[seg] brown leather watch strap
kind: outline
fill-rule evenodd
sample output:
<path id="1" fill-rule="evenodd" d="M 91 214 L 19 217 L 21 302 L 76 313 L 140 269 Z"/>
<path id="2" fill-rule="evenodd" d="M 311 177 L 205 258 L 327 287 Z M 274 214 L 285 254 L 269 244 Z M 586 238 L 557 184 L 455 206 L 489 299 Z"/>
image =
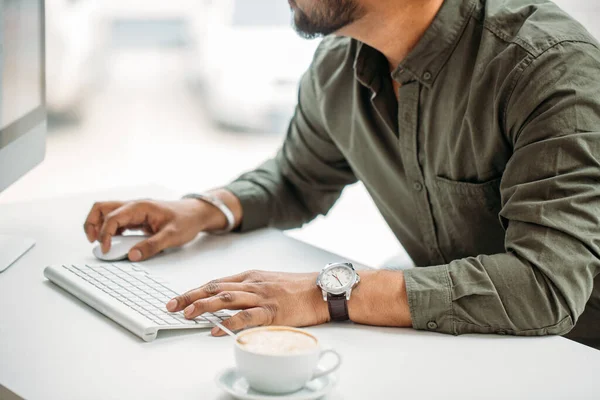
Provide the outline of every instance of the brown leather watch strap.
<path id="1" fill-rule="evenodd" d="M 349 315 L 348 313 L 346 296 L 345 294 L 339 295 L 335 295 L 328 293 L 327 297 L 328 307 L 330 315 L 332 321 L 345 321 L 349 320 Z"/>

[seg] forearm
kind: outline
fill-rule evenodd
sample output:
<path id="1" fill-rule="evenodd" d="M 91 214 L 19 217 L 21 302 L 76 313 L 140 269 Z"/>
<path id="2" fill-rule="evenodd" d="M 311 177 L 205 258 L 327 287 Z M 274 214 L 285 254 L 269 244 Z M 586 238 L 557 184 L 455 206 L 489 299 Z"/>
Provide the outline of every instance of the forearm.
<path id="1" fill-rule="evenodd" d="M 362 280 L 352 293 L 351 298 L 348 302 L 348 310 L 350 318 L 353 322 L 367 325 L 380 326 L 408 327 L 412 325 L 403 271 L 377 270 L 367 270 L 358 272 Z"/>
<path id="2" fill-rule="evenodd" d="M 212 190 L 207 193 L 222 201 L 231 211 L 234 217 L 234 230 L 250 231 L 270 225 L 284 229 L 299 226 L 313 218 L 316 214 L 304 206 L 299 197 L 285 180 L 274 164 L 273 159 L 254 171 L 249 172 L 225 187 Z M 188 201 L 197 203 L 198 213 L 201 217 L 197 222 L 201 231 L 217 231 L 225 229 L 228 225 L 227 217 L 214 206 L 214 212 L 207 215 L 201 208 L 211 204 L 190 198 Z M 267 170 L 263 167 L 271 164 L 271 168 Z"/>
<path id="3" fill-rule="evenodd" d="M 348 306 L 351 321 L 367 325 L 407 327 L 453 334 L 476 333 L 505 333 L 519 335 L 537 335 L 564 334 L 573 328 L 589 297 L 593 273 L 597 260 L 580 244 L 569 239 L 566 235 L 556 232 L 543 235 L 532 227 L 518 230 L 525 236 L 518 241 L 526 247 L 515 246 L 510 253 L 464 258 L 445 265 L 411 269 L 404 271 L 374 270 L 360 271 L 361 281 L 353 291 Z M 577 249 L 575 257 L 549 248 L 540 251 L 540 244 L 535 237 L 549 237 L 555 245 Z M 537 263 L 540 253 L 544 254 L 544 263 Z"/>
<path id="4" fill-rule="evenodd" d="M 224 188 L 239 199 L 243 213 L 243 218 L 239 227 L 241 231 L 248 231 L 268 226 L 284 229 L 297 227 L 317 215 L 304 206 L 304 199 L 318 194 L 307 191 L 301 191 L 285 176 L 283 170 L 285 161 L 279 156 L 264 163 L 255 170 L 245 173 Z"/>
<path id="5" fill-rule="evenodd" d="M 525 255 L 507 254 L 485 255 L 452 261 L 450 264 L 409 270 L 405 274 L 409 304 L 414 328 L 453 334 L 478 333 L 493 333 L 523 335 L 562 335 L 572 329 L 589 296 L 589 289 L 584 288 L 585 282 L 591 279 L 584 270 L 576 271 L 577 260 L 573 260 L 573 270 L 567 273 L 568 261 L 556 259 L 545 264 L 537 264 L 526 259 Z"/>
<path id="6" fill-rule="evenodd" d="M 237 181 L 224 188 L 210 190 L 209 194 L 218 198 L 230 209 L 234 216 L 234 230 L 240 228 L 243 221 L 245 230 L 250 230 L 269 225 L 274 221 L 274 225 L 299 225 L 304 221 L 313 217 L 290 193 L 280 193 L 286 189 L 274 188 L 280 195 L 272 195 L 262 190 L 260 186 L 247 181 Z M 217 212 L 209 219 L 202 221 L 203 231 L 215 231 L 224 229 L 227 225 L 227 219 L 223 213 Z M 245 208 L 249 210 L 247 214 L 250 218 L 244 221 L 244 212 Z M 260 174 L 256 171 L 245 175 Z M 278 210 L 274 213 L 268 212 L 273 209 Z"/>
<path id="7" fill-rule="evenodd" d="M 333 205 L 347 184 L 353 183 L 354 179 L 352 173 L 343 173 L 334 168 L 329 169 L 324 166 L 319 166 L 315 160 L 310 162 L 304 161 L 305 166 L 292 165 L 294 161 L 285 156 L 287 143 L 275 158 L 266 162 L 253 171 L 244 174 L 224 188 L 239 199 L 243 214 L 240 230 L 247 231 L 269 226 L 281 229 L 289 229 L 299 227 L 321 214 L 325 214 Z M 296 159 L 300 157 L 311 158 L 305 153 L 293 155 Z M 345 180 L 341 181 L 336 177 L 343 174 Z M 316 183 L 317 175 L 324 182 Z M 309 178 L 312 174 L 316 178 Z"/>
<path id="8" fill-rule="evenodd" d="M 234 217 L 235 224 L 234 225 L 234 229 L 238 228 L 241 223 L 243 216 L 243 211 L 241 203 L 237 196 L 225 189 L 220 188 L 209 191 L 208 193 L 222 201 L 231 211 Z M 208 218 L 206 217 L 206 213 L 203 213 L 204 217 L 200 222 L 203 231 L 219 231 L 225 229 L 228 225 L 227 217 L 214 206 L 214 212 L 209 214 Z M 209 204 L 205 202 L 201 202 L 202 206 Z M 193 201 L 198 201 L 195 199 L 190 199 Z"/>

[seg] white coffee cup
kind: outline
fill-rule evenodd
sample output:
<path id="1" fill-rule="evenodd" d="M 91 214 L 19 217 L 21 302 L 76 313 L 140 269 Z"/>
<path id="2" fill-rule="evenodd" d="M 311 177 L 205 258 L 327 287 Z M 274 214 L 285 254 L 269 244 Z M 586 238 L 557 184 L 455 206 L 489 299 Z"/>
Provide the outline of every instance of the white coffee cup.
<path id="1" fill-rule="evenodd" d="M 316 337 L 301 329 L 286 327 L 273 326 L 249 329 L 239 334 L 235 344 L 235 357 L 238 370 L 252 388 L 261 392 L 273 394 L 281 394 L 294 392 L 300 390 L 307 382 L 329 374 L 338 369 L 341 363 L 341 356 L 334 350 L 330 349 L 322 350 Z M 277 351 L 269 354 L 250 350 L 250 344 L 245 342 L 244 337 L 249 338 L 250 335 L 255 335 L 266 331 L 269 335 L 268 331 L 284 331 L 293 332 L 305 335 L 314 340 L 314 346 L 306 347 L 297 351 Z M 327 354 L 334 354 L 337 360 L 335 364 L 327 369 L 318 368 L 319 361 Z"/>

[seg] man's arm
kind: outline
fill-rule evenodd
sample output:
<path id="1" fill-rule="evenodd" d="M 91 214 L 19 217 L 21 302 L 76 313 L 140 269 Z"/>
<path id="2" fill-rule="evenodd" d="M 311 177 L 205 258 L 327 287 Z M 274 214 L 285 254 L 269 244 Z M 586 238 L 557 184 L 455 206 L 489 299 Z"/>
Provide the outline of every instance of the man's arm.
<path id="1" fill-rule="evenodd" d="M 555 46 L 529 64 L 515 88 L 507 109 L 506 128 L 515 150 L 503 174 L 501 189 L 503 207 L 499 215 L 506 229 L 505 253 L 467 258 L 444 265 L 406 271 L 405 276 L 413 326 L 419 329 L 433 329 L 451 334 L 472 333 L 502 333 L 525 335 L 565 334 L 574 326 L 592 292 L 594 278 L 600 271 L 600 190 L 598 184 L 600 180 L 600 51 L 592 45 L 581 43 L 564 43 Z"/>
<path id="2" fill-rule="evenodd" d="M 186 318 L 193 318 L 206 312 L 215 312 L 222 309 L 238 309 L 242 311 L 223 322 L 224 326 L 232 330 L 240 330 L 248 327 L 267 325 L 310 326 L 324 323 L 330 320 L 327 303 L 323 300 L 321 291 L 316 285 L 317 273 L 288 273 L 257 271 L 248 271 L 237 275 L 215 280 L 175 298 L 168 302 L 166 306 L 169 311 L 184 311 Z M 360 271 L 361 283 L 356 288 L 347 306 L 352 321 L 364 324 L 382 326 L 410 326 L 411 322 L 401 272 L 380 270 Z M 216 327 L 212 331 L 213 335 L 221 336 L 226 334 Z"/>

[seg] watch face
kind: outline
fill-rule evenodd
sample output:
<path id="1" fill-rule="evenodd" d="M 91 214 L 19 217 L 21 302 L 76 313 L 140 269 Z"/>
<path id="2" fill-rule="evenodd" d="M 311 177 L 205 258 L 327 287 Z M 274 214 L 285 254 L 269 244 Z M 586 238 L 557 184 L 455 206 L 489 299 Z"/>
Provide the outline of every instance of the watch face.
<path id="1" fill-rule="evenodd" d="M 349 267 L 344 265 L 336 265 L 329 269 L 327 269 L 322 273 L 320 282 L 322 288 L 329 292 L 342 292 L 353 285 L 355 276 L 355 271 Z"/>

